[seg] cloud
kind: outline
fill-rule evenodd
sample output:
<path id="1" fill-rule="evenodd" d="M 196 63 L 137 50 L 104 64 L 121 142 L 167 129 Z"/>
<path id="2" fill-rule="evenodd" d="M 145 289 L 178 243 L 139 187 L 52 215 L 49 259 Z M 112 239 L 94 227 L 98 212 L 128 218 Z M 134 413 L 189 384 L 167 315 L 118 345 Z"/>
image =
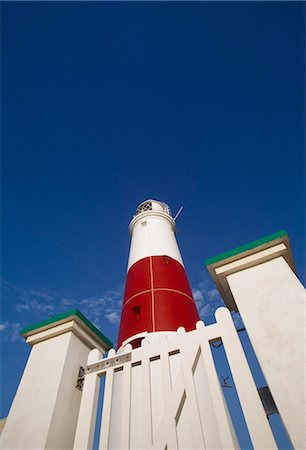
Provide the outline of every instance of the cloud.
<path id="1" fill-rule="evenodd" d="M 86 316 L 86 310 L 88 315 L 88 316 L 98 328 L 101 328 L 105 319 L 109 321 L 112 325 L 118 325 L 120 321 L 121 310 L 123 294 L 123 286 L 106 291 L 103 295 L 97 295 L 86 298 L 80 299 L 79 304 L 81 309 Z"/>
<path id="2" fill-rule="evenodd" d="M 68 310 L 76 308 L 80 309 L 83 314 L 99 328 L 102 328 L 106 320 L 113 325 L 119 324 L 120 320 L 121 309 L 123 293 L 123 286 L 105 291 L 91 296 L 78 298 L 75 296 L 63 295 L 57 292 L 52 292 L 41 289 L 21 289 L 4 281 L 2 284 L 2 289 L 6 299 L 12 307 L 12 313 L 6 317 L 16 316 L 20 318 L 21 328 L 27 324 L 46 319 L 50 317 Z M 9 328 L 9 323 L 5 322 L 0 327 L 0 331 L 12 334 L 12 324 Z"/>
<path id="3" fill-rule="evenodd" d="M 115 325 L 119 325 L 120 321 L 120 312 L 118 311 L 111 311 L 113 312 L 105 313 L 105 316 L 109 322 Z"/>
<path id="4" fill-rule="evenodd" d="M 232 318 L 234 323 L 237 330 L 244 328 L 244 324 L 239 312 L 233 312 L 235 311 L 231 312 Z"/>
<path id="5" fill-rule="evenodd" d="M 203 270 L 200 274 L 200 279 L 196 287 L 192 289 L 193 296 L 199 313 L 200 319 L 204 321 L 206 325 L 207 324 L 215 322 L 215 318 L 214 315 L 216 310 L 220 307 L 225 306 L 223 301 L 218 291 L 209 275 L 205 272 Z M 231 313 L 234 324 L 237 330 L 244 328 L 243 322 L 239 312 L 232 311 Z"/>
<path id="6" fill-rule="evenodd" d="M 0 329 L 3 333 L 3 339 L 5 342 L 9 342 L 14 343 L 17 341 L 22 341 L 20 334 L 21 325 L 20 322 L 13 323 L 5 322 L 1 324 L 0 325 Z"/>
<path id="7" fill-rule="evenodd" d="M 45 314 L 52 313 L 55 309 L 55 304 L 52 302 L 51 304 L 41 303 L 40 298 L 40 297 L 36 298 L 33 298 L 28 300 L 26 299 L 21 303 L 17 303 L 14 308 L 18 312 L 31 311 L 37 313 L 47 313 Z"/>
<path id="8" fill-rule="evenodd" d="M 57 296 L 53 296 L 44 291 L 42 291 L 35 289 L 22 289 L 4 281 L 1 282 L 2 292 L 2 297 L 7 300 L 12 307 L 15 312 L 25 314 L 30 312 L 34 317 L 42 313 L 46 314 L 51 315 L 55 309 L 57 304 Z"/>
<path id="9" fill-rule="evenodd" d="M 56 295 L 51 295 L 43 290 L 31 289 L 18 289 L 19 293 L 19 301 L 15 303 L 14 307 L 15 311 L 22 313 L 22 312 L 29 311 L 35 314 L 46 314 L 50 315 L 56 310 L 57 301 L 60 297 Z"/>
<path id="10" fill-rule="evenodd" d="M 211 280 L 206 272 L 202 271 L 200 274 L 200 279 L 197 285 L 192 290 L 193 296 L 201 319 L 208 323 L 214 321 L 214 313 L 217 308 L 224 305 L 218 291 Z"/>
<path id="11" fill-rule="evenodd" d="M 204 295 L 202 291 L 198 289 L 193 289 L 192 291 L 195 302 L 200 304 L 204 299 Z"/>
<path id="12" fill-rule="evenodd" d="M 16 342 L 19 338 L 19 332 L 21 328 L 31 323 L 45 319 L 68 310 L 76 308 L 80 309 L 83 314 L 100 329 L 105 325 L 106 320 L 112 325 L 118 326 L 120 321 L 123 293 L 123 285 L 91 296 L 80 298 L 59 293 L 36 289 L 22 289 L 5 282 L 3 282 L 2 287 L 5 292 L 6 299 L 12 307 L 13 311 L 9 317 L 15 316 L 19 320 L 11 323 L 9 320 L 0 324 L 0 330 L 3 334 L 4 339 L 11 342 Z M 219 293 L 208 274 L 202 270 L 199 275 L 198 283 L 192 289 L 194 299 L 201 319 L 207 324 L 215 322 L 214 314 L 217 308 L 224 305 Z M 233 320 L 236 328 L 243 328 L 243 323 L 239 313 L 232 313 Z"/>

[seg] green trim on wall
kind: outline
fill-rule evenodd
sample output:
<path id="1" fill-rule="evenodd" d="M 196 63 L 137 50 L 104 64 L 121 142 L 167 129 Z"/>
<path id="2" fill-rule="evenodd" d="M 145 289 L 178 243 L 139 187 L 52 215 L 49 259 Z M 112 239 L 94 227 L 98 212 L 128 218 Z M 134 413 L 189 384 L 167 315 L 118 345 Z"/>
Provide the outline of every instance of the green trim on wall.
<path id="1" fill-rule="evenodd" d="M 205 265 L 208 266 L 212 264 L 216 263 L 234 256 L 252 249 L 261 245 L 265 244 L 282 237 L 287 236 L 287 232 L 284 230 L 282 230 L 277 232 L 246 244 L 235 248 L 226 252 L 220 254 L 214 257 L 209 258 L 205 260 Z"/>
<path id="2" fill-rule="evenodd" d="M 29 332 L 51 324 L 60 321 L 69 317 L 77 316 L 89 329 L 108 345 L 112 348 L 114 344 L 105 336 L 77 309 L 74 309 L 67 312 L 57 315 L 45 320 L 27 327 L 23 328 L 20 332 L 21 335 L 25 334 Z"/>

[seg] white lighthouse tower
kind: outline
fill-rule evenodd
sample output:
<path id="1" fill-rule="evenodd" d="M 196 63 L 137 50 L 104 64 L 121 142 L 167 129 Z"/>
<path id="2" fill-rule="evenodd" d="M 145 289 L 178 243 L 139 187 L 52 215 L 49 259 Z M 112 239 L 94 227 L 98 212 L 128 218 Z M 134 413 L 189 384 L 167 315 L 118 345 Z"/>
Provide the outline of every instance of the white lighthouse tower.
<path id="1" fill-rule="evenodd" d="M 165 203 L 154 200 L 147 200 L 139 205 L 129 227 L 131 235 L 131 242 L 124 299 L 123 303 L 118 342 L 118 348 L 130 342 L 134 348 L 139 346 L 142 338 L 149 333 L 164 333 L 175 332 L 181 325 L 188 331 L 194 329 L 199 318 L 176 239 L 175 230 L 175 222 L 171 215 L 170 208 Z"/>

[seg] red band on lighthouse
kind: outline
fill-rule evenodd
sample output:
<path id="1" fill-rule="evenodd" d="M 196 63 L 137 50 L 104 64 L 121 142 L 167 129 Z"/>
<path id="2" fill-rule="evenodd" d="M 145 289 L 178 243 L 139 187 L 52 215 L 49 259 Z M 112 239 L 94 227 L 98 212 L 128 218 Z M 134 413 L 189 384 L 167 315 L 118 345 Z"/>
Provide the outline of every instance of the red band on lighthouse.
<path id="1" fill-rule="evenodd" d="M 169 207 L 160 201 L 148 200 L 140 205 L 130 225 L 130 229 L 132 237 L 127 277 L 121 319 L 118 342 L 118 348 L 124 343 L 132 341 L 134 336 L 147 332 L 166 332 L 176 331 L 178 327 L 183 326 L 189 331 L 195 328 L 195 325 L 199 318 L 177 244 L 175 236 L 175 223 L 170 213 Z"/>

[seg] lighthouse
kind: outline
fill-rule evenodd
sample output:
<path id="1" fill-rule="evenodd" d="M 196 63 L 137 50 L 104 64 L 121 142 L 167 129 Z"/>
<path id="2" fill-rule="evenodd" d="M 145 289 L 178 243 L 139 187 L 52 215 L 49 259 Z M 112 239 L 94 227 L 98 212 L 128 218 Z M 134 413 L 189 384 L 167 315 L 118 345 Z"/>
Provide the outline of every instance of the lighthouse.
<path id="1" fill-rule="evenodd" d="M 129 343 L 135 348 L 139 347 L 142 339 L 149 333 L 167 334 L 175 332 L 181 325 L 187 331 L 194 329 L 199 317 L 186 274 L 184 265 L 176 239 L 176 224 L 168 205 L 163 202 L 151 199 L 143 202 L 137 207 L 136 212 L 129 225 L 129 229 L 131 236 L 131 241 L 121 319 L 118 342 L 118 348 Z"/>
<path id="2" fill-rule="evenodd" d="M 77 308 L 22 329 L 22 334 L 33 348 L 6 422 L 2 438 L 2 448 L 9 450 L 18 448 L 93 449 L 94 438 L 99 439 L 99 448 L 110 450 L 137 450 L 141 449 L 166 450 L 239 449 L 236 430 L 241 435 L 242 426 L 248 431 L 250 443 L 241 448 L 267 449 L 276 450 L 278 446 L 266 415 L 280 412 L 293 448 L 304 448 L 303 404 L 303 383 L 299 381 L 303 368 L 303 345 L 292 351 L 292 345 L 303 336 L 304 326 L 305 291 L 294 272 L 294 265 L 287 232 L 281 231 L 207 260 L 206 264 L 226 304 L 240 311 L 268 385 L 258 391 L 229 309 L 222 307 L 215 312 L 215 323 L 206 326 L 199 318 L 175 236 L 175 221 L 167 204 L 156 200 L 147 200 L 139 205 L 129 225 L 131 240 L 117 351 L 112 344 Z M 212 348 L 222 348 L 231 373 L 231 385 L 221 383 Z M 234 426 L 235 409 L 223 394 L 224 387 L 235 387 L 244 422 Z M 294 399 L 289 405 L 288 398 Z"/>

